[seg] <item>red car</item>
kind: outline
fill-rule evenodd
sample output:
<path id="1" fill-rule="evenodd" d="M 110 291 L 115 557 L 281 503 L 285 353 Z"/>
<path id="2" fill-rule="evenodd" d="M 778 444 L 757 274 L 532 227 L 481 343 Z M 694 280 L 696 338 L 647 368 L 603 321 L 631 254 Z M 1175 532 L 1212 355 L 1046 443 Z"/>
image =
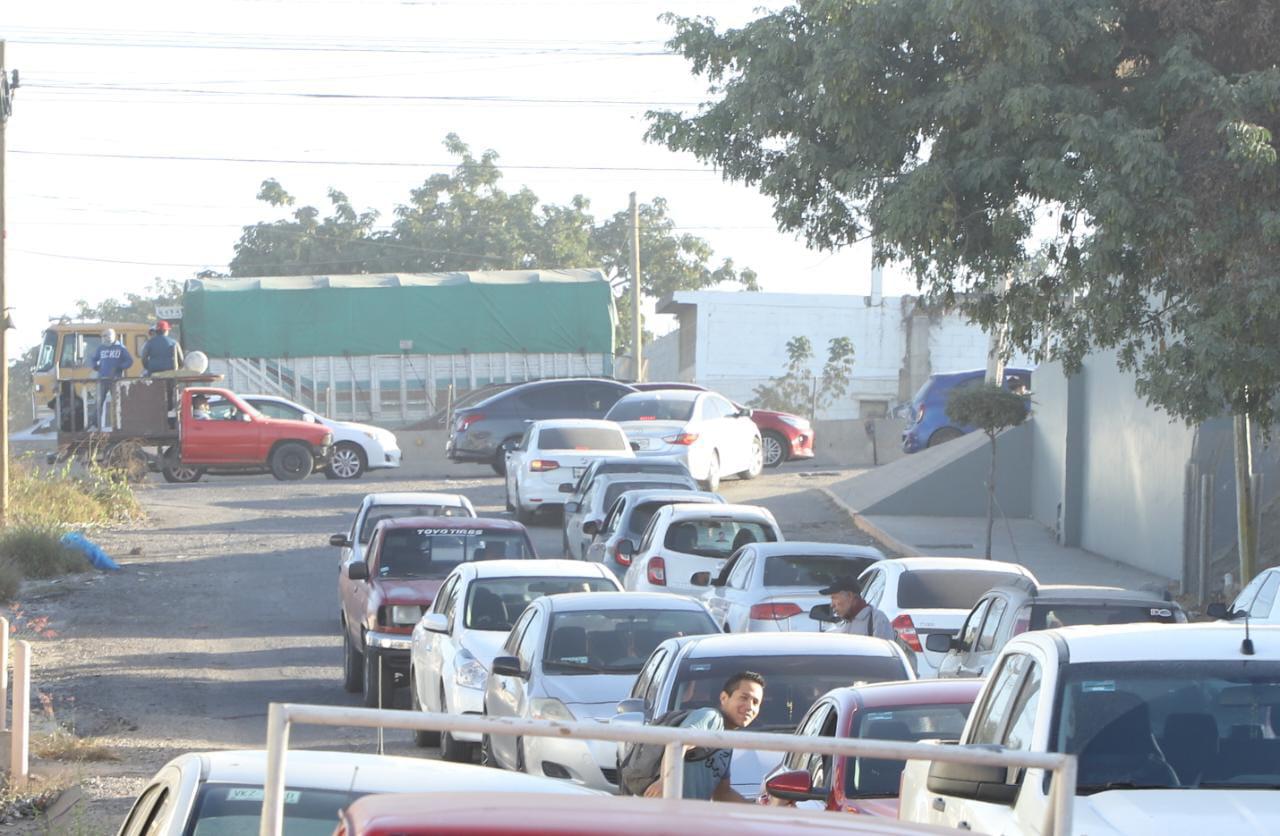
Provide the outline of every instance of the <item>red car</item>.
<path id="1" fill-rule="evenodd" d="M 363 692 L 365 706 L 391 705 L 396 684 L 407 684 L 412 630 L 431 605 L 444 580 L 459 563 L 482 560 L 537 558 L 525 526 L 513 521 L 493 518 L 443 517 L 407 517 L 379 521 L 365 552 L 365 560 L 345 563 L 338 580 L 344 640 L 344 687 L 351 693 Z"/>
<path id="2" fill-rule="evenodd" d="M 977 678 L 883 683 L 834 689 L 815 702 L 797 727 L 796 735 L 873 739 L 912 742 L 935 739 L 958 740 L 983 682 Z M 804 805 L 830 810 L 897 818 L 899 782 L 905 761 L 867 758 L 839 758 L 833 765 L 831 756 L 790 753 L 764 778 L 758 803 L 776 806 Z"/>
<path id="3" fill-rule="evenodd" d="M 789 413 L 763 409 L 752 408 L 751 417 L 759 429 L 762 437 L 765 468 L 772 468 L 792 459 L 812 458 L 814 454 L 814 431 L 811 423 L 807 418 Z M 705 387 L 693 383 L 677 382 L 644 382 L 630 384 L 633 388 L 642 391 L 669 389 L 708 391 Z"/>

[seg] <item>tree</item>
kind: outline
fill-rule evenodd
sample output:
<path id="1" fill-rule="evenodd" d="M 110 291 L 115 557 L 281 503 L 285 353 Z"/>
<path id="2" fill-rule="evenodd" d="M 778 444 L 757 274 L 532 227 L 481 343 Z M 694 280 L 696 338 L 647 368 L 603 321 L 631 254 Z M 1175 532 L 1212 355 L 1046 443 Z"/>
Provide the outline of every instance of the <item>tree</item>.
<path id="1" fill-rule="evenodd" d="M 1086 352 L 1113 347 L 1147 402 L 1191 423 L 1227 412 L 1273 426 L 1280 379 L 1280 173 L 1274 136 L 1280 127 L 1280 6 L 1248 0 L 980 0 L 963 4 L 938 0 L 812 0 L 721 32 L 710 19 L 675 18 L 672 44 L 712 86 L 716 99 L 692 115 L 652 112 L 649 138 L 716 164 L 731 179 L 753 184 L 774 199 L 777 222 L 819 247 L 837 248 L 874 232 L 876 256 L 908 263 L 928 297 L 959 307 L 987 328 L 1008 322 L 1008 346 L 1078 369 Z M 1046 261 L 1037 275 L 1000 284 L 1037 254 Z"/>
<path id="2" fill-rule="evenodd" d="M 959 387 L 953 390 L 946 403 L 946 412 L 951 421 L 961 426 L 975 426 L 988 436 L 990 447 L 990 468 L 986 487 L 988 495 L 985 558 L 991 559 L 992 536 L 995 506 L 996 474 L 996 437 L 1003 430 L 1023 424 L 1027 416 L 1027 403 L 1024 397 L 996 384 L 984 383 L 977 386 Z"/>
<path id="3" fill-rule="evenodd" d="M 378 212 L 356 210 L 342 191 L 329 190 L 329 215 L 312 206 L 295 207 L 288 218 L 246 226 L 236 246 L 230 272 L 235 276 L 386 272 L 428 272 L 494 269 L 546 269 L 601 265 L 617 294 L 628 294 L 631 286 L 631 239 L 629 211 L 623 210 L 597 225 L 586 198 L 578 194 L 566 205 L 542 204 L 528 187 L 515 192 L 503 191 L 497 151 L 487 150 L 478 157 L 453 133 L 445 139 L 446 150 L 460 161 L 452 173 L 433 175 L 410 192 L 408 203 L 396 207 L 390 228 L 377 229 Z M 758 289 L 754 271 L 737 268 L 728 258 L 715 265 L 713 250 L 704 239 L 678 232 L 665 200 L 660 197 L 639 207 L 641 231 L 642 295 L 657 298 L 677 290 L 696 290 L 728 282 L 752 291 Z M 293 207 L 296 201 L 277 180 L 263 182 L 257 197 L 275 208 Z M 630 344 L 630 308 L 619 304 L 618 345 Z"/>
<path id="4" fill-rule="evenodd" d="M 851 340 L 846 337 L 832 338 L 828 344 L 828 357 L 819 377 L 810 368 L 814 350 L 808 337 L 796 336 L 786 343 L 788 363 L 783 376 L 771 378 L 768 383 L 755 387 L 751 406 L 806 415 L 812 422 L 817 412 L 828 407 L 846 393 L 851 379 L 855 353 Z"/>

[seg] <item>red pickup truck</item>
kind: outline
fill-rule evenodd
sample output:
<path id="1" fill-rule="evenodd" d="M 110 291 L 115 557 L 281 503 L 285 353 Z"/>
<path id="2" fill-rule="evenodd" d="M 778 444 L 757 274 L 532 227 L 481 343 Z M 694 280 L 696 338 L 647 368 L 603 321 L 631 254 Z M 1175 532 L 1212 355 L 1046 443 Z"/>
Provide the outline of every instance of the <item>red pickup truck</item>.
<path id="1" fill-rule="evenodd" d="M 364 553 L 366 560 L 351 560 L 340 566 L 338 585 L 344 641 L 344 687 L 350 693 L 362 693 L 366 707 L 392 706 L 396 684 L 408 684 L 412 629 L 433 604 L 451 570 L 463 562 L 502 559 L 533 559 L 537 557 L 525 526 L 514 521 L 491 518 L 435 517 L 407 517 L 379 521 Z"/>
<path id="2" fill-rule="evenodd" d="M 280 481 L 304 479 L 315 470 L 326 466 L 333 444 L 332 434 L 326 427 L 301 421 L 269 418 L 227 389 L 189 386 L 182 389 L 176 420 L 178 443 L 166 448 L 161 459 L 161 469 L 166 480 L 172 482 L 194 482 L 207 470 L 218 472 L 270 472 Z"/>

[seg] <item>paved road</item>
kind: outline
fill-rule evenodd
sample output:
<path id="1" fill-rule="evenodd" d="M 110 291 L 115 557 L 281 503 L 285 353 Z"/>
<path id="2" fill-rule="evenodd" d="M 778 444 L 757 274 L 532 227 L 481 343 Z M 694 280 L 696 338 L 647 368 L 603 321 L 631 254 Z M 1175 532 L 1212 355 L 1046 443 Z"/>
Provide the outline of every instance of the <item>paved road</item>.
<path id="1" fill-rule="evenodd" d="M 124 565 L 123 572 L 64 580 L 25 597 L 26 619 L 47 616 L 59 639 L 35 638 L 35 682 L 50 697 L 57 722 L 72 723 L 81 735 L 100 737 L 121 755 L 120 763 L 85 768 L 92 818 L 112 830 L 147 777 L 176 753 L 201 749 L 263 746 L 267 703 L 274 700 L 355 706 L 358 697 L 344 693 L 340 681 L 341 650 L 337 618 L 337 550 L 327 546 L 328 534 L 348 529 L 351 514 L 364 493 L 376 490 L 444 490 L 465 493 L 483 516 L 504 514 L 500 479 L 413 480 L 375 474 L 352 484 L 313 478 L 299 484 L 281 484 L 267 477 L 211 478 L 194 485 L 147 484 L 140 494 L 151 518 L 139 527 L 104 534 L 99 539 Z M 725 482 L 721 490 L 731 501 L 756 502 L 771 508 L 789 538 L 869 542 L 816 488 L 832 477 L 805 478 L 783 470 L 750 482 Z M 372 751 L 375 739 L 369 731 L 297 729 L 293 744 Z M 531 531 L 542 556 L 560 555 L 562 542 L 559 520 L 548 517 Z M 407 732 L 387 732 L 387 751 L 418 754 Z"/>

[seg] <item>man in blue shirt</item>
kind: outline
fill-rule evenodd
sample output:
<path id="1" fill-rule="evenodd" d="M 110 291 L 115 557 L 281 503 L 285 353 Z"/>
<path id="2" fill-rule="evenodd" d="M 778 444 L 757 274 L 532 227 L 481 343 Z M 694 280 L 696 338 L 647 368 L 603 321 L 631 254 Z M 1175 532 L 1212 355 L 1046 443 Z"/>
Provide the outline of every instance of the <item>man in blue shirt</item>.
<path id="1" fill-rule="evenodd" d="M 98 427 L 102 428 L 107 425 L 105 405 L 114 380 L 122 378 L 125 372 L 133 363 L 133 358 L 127 349 L 118 339 L 114 329 L 107 329 L 102 335 L 101 343 L 91 358 L 91 364 L 98 377 L 98 406 L 96 411 L 98 418 Z"/>
<path id="2" fill-rule="evenodd" d="M 700 708 L 692 712 L 680 723 L 680 727 L 716 731 L 740 729 L 749 725 L 758 715 L 763 698 L 765 680 L 759 673 L 744 671 L 728 678 L 719 696 L 719 707 Z M 684 761 L 683 798 L 708 800 L 748 802 L 732 788 L 730 781 L 732 749 L 712 749 L 705 758 Z M 644 792 L 645 797 L 662 797 L 662 784 L 660 779 Z"/>
<path id="3" fill-rule="evenodd" d="M 165 319 L 156 322 L 155 333 L 143 346 L 141 357 L 145 375 L 161 372 L 176 370 L 181 366 L 183 355 L 180 345 L 169 335 L 170 325 Z"/>

